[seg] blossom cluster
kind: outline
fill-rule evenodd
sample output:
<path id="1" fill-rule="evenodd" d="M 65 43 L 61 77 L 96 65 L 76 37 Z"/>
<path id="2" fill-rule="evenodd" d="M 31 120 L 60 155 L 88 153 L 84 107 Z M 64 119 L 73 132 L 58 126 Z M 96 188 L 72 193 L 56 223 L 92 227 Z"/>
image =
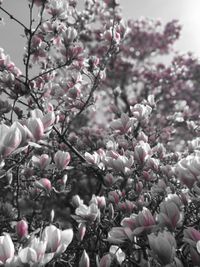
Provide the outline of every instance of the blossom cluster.
<path id="1" fill-rule="evenodd" d="M 6 53 L 6 49 L 0 48 L 0 93 L 2 97 L 0 101 L 0 265 L 8 267 L 41 267 L 66 266 L 93 267 L 132 266 L 167 267 L 200 266 L 200 230 L 199 223 L 200 167 L 199 81 L 200 60 L 190 53 L 183 55 L 173 52 L 173 46 L 180 35 L 181 27 L 176 20 L 164 24 L 158 20 L 143 18 L 126 21 L 122 18 L 121 8 L 118 0 L 85 0 L 82 6 L 77 0 L 27 0 L 30 21 L 22 22 L 4 8 L 4 2 L 0 0 L 0 10 L 4 16 L 8 16 L 22 29 L 25 42 L 25 51 L 22 60 L 25 70 L 20 70 Z M 161 55 L 170 54 L 172 59 L 168 64 L 163 64 Z"/>

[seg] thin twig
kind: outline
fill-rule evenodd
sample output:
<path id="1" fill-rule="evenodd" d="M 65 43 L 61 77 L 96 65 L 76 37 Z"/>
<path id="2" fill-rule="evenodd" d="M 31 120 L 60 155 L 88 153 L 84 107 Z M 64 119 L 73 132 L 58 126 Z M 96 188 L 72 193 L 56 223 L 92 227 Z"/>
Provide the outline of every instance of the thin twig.
<path id="1" fill-rule="evenodd" d="M 29 30 L 24 24 L 17 19 L 10 13 L 1 6 L 0 5 L 0 10 L 1 10 L 9 16 L 10 18 L 11 19 L 15 21 L 24 28 L 24 29 L 27 33 Z"/>

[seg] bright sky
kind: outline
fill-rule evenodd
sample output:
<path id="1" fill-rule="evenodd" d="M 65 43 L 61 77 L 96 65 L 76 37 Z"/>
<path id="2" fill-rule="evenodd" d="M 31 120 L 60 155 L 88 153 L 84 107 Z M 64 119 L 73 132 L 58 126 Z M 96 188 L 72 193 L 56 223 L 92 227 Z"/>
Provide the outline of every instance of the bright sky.
<path id="1" fill-rule="evenodd" d="M 137 18 L 143 16 L 158 18 L 166 22 L 172 19 L 178 19 L 183 26 L 182 35 L 179 41 L 176 46 L 176 48 L 184 52 L 189 51 L 193 52 L 200 57 L 200 0 L 119 0 L 123 8 L 124 18 Z M 13 61 L 15 61 L 20 68 L 23 63 L 19 61 L 21 56 L 24 52 L 24 39 L 19 35 L 24 33 L 19 26 L 12 22 L 10 20 L 7 16 L 3 15 L 6 23 L 6 26 L 0 26 L 0 47 L 5 48 L 6 53 L 10 54 Z M 22 21 L 27 22 L 28 18 L 28 13 L 27 4 L 28 0 L 4 0 L 4 6 L 13 14 Z M 2 15 L 0 11 L 0 18 Z"/>

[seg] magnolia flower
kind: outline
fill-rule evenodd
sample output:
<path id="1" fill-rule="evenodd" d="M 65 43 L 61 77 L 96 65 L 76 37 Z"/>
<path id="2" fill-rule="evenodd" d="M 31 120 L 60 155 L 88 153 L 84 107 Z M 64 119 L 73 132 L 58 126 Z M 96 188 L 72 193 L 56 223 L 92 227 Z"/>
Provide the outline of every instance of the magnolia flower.
<path id="1" fill-rule="evenodd" d="M 188 228 L 184 230 L 184 236 L 183 241 L 189 244 L 190 252 L 191 257 L 193 265 L 195 266 L 199 266 L 200 264 L 199 244 L 200 238 L 200 232 L 195 229 L 192 227 L 188 227 Z"/>
<path id="2" fill-rule="evenodd" d="M 90 260 L 88 255 L 86 251 L 84 250 L 82 254 L 81 258 L 79 262 L 79 267 L 90 267 Z"/>
<path id="3" fill-rule="evenodd" d="M 75 28 L 71 27 L 70 28 L 69 26 L 63 34 L 63 40 L 65 45 L 69 45 L 71 43 L 75 40 L 77 36 L 77 32 Z"/>
<path id="4" fill-rule="evenodd" d="M 75 213 L 78 216 L 74 216 L 75 219 L 79 222 L 92 222 L 98 219 L 99 219 L 100 215 L 100 211 L 97 204 L 96 203 L 92 203 L 88 206 L 87 206 L 84 204 L 80 204 L 79 207 L 76 208 Z"/>
<path id="5" fill-rule="evenodd" d="M 114 151 L 107 151 L 107 152 L 103 159 L 102 160 L 104 164 L 108 167 L 110 167 L 119 172 L 121 172 L 126 173 L 130 171 L 131 166 L 132 166 L 134 161 L 133 160 L 133 156 L 129 156 L 131 157 L 129 158 L 124 155 L 121 155 Z"/>
<path id="6" fill-rule="evenodd" d="M 139 143 L 135 146 L 134 151 L 134 156 L 135 160 L 139 163 L 145 163 L 146 160 L 150 157 L 151 153 L 151 148 L 149 144 L 144 142 L 145 141 L 139 141 Z"/>
<path id="7" fill-rule="evenodd" d="M 60 151 L 61 150 L 57 151 L 55 155 L 54 156 L 54 161 L 56 165 L 57 168 L 61 170 L 65 169 L 68 165 L 71 159 L 71 157 L 69 153 L 68 152 Z"/>
<path id="8" fill-rule="evenodd" d="M 92 195 L 92 199 L 90 200 L 90 204 L 93 203 L 97 204 L 100 209 L 104 209 L 106 206 L 106 200 L 104 196 L 100 196 Z"/>
<path id="9" fill-rule="evenodd" d="M 136 221 L 136 227 L 134 231 L 133 232 L 134 235 L 139 235 L 143 233 L 144 232 L 148 232 L 154 227 L 156 223 L 155 219 L 152 214 L 150 210 L 146 208 L 142 208 L 144 209 L 137 215 L 135 219 Z"/>
<path id="10" fill-rule="evenodd" d="M 72 205 L 77 208 L 78 207 L 82 204 L 83 204 L 83 200 L 78 196 L 80 195 L 74 195 L 72 198 Z"/>
<path id="11" fill-rule="evenodd" d="M 31 111 L 31 116 L 27 121 L 27 126 L 28 128 L 32 134 L 36 141 L 40 140 L 49 129 L 50 126 L 54 123 L 56 118 L 53 110 L 47 113 L 48 114 L 43 114 L 43 113 L 40 109 L 36 109 Z"/>
<path id="12" fill-rule="evenodd" d="M 166 266 L 168 264 L 172 263 L 173 259 L 174 259 L 175 255 L 176 242 L 174 236 L 173 238 L 172 234 L 166 231 L 162 232 L 159 232 L 157 236 L 153 233 L 149 235 L 148 236 L 149 244 L 156 258 L 162 266 Z"/>
<path id="13" fill-rule="evenodd" d="M 44 154 L 43 154 L 39 156 L 33 156 L 32 158 L 32 162 L 34 166 L 40 168 L 42 170 L 43 170 L 50 164 L 51 160 L 52 159 L 48 156 L 50 155 Z"/>
<path id="14" fill-rule="evenodd" d="M 109 231 L 107 241 L 111 243 L 118 244 L 119 244 L 123 243 L 128 240 L 132 241 L 133 239 L 133 237 L 131 229 L 127 227 L 114 227 Z"/>
<path id="15" fill-rule="evenodd" d="M 29 118 L 27 121 L 27 126 L 36 141 L 40 140 L 44 135 L 44 126 L 40 118 Z"/>
<path id="16" fill-rule="evenodd" d="M 112 257 L 110 253 L 109 253 L 105 255 L 101 258 L 101 259 L 99 263 L 99 267 L 110 267 L 113 260 L 113 255 Z"/>
<path id="17" fill-rule="evenodd" d="M 16 230 L 17 234 L 20 239 L 28 235 L 28 225 L 26 221 L 24 220 L 20 220 L 22 221 L 18 221 L 16 225 Z"/>
<path id="18" fill-rule="evenodd" d="M 121 118 L 113 121 L 111 122 L 110 127 L 115 130 L 120 134 L 125 134 L 131 131 L 131 130 L 133 123 L 132 119 L 131 118 L 130 119 L 128 115 L 123 113 L 121 116 Z"/>
<path id="19" fill-rule="evenodd" d="M 72 241 L 73 237 L 73 230 L 71 229 L 67 229 L 62 231 L 55 226 L 53 225 L 52 225 L 45 227 L 45 228 L 42 235 L 42 239 L 45 240 L 46 240 L 46 251 L 49 252 L 59 254 L 63 253 L 67 248 Z"/>
<path id="20" fill-rule="evenodd" d="M 171 199 L 168 199 L 160 204 L 160 212 L 158 215 L 158 220 L 161 225 L 169 227 L 170 230 L 171 228 L 173 231 L 181 220 L 182 218 L 182 214 L 180 210 L 180 206 L 175 202 Z"/>
<path id="21" fill-rule="evenodd" d="M 10 262 L 13 259 L 15 250 L 14 247 L 14 245 L 11 238 L 9 234 L 5 234 L 4 236 L 0 236 L 0 265 L 3 265 Z"/>
<path id="22" fill-rule="evenodd" d="M 177 176 L 183 184 L 190 188 L 193 186 L 199 175 L 200 169 L 200 154 L 198 153 L 194 154 L 196 155 L 190 155 L 185 158 L 181 159 L 177 164 L 174 171 Z"/>
<path id="23" fill-rule="evenodd" d="M 78 228 L 78 230 L 77 237 L 79 241 L 82 241 L 85 235 L 86 231 L 86 227 L 85 223 L 79 223 Z"/>
<path id="24" fill-rule="evenodd" d="M 3 157 L 9 156 L 12 153 L 17 149 L 22 146 L 26 145 L 28 139 L 32 138 L 32 136 L 28 129 L 24 126 L 23 126 L 18 122 L 14 122 L 11 127 L 6 126 L 8 125 L 2 124 L 0 126 L 0 155 Z"/>
<path id="25" fill-rule="evenodd" d="M 68 14 L 67 10 L 68 12 L 68 3 L 66 1 L 58 0 L 51 0 L 48 5 L 48 9 L 47 9 L 49 14 L 50 14 L 54 17 L 59 18 L 57 19 L 63 20 L 67 19 Z"/>
<path id="26" fill-rule="evenodd" d="M 35 186 L 39 189 L 45 190 L 48 191 L 52 189 L 51 181 L 49 179 L 45 178 L 41 178 L 41 179 L 35 182 Z"/>
<path id="27" fill-rule="evenodd" d="M 131 108 L 132 113 L 135 118 L 137 118 L 138 121 L 141 121 L 148 120 L 150 115 L 152 111 L 152 108 L 150 106 L 141 104 L 135 104 L 137 105 L 133 105 L 135 106 Z"/>
<path id="28" fill-rule="evenodd" d="M 126 256 L 125 254 L 118 246 L 112 245 L 110 248 L 109 252 L 114 256 L 115 256 L 119 264 L 121 265 L 124 260 L 125 260 Z"/>
<path id="29" fill-rule="evenodd" d="M 18 254 L 19 258 L 20 259 L 22 263 L 26 264 L 26 263 L 30 265 L 31 266 L 42 266 L 49 262 L 53 257 L 54 255 L 54 253 L 45 253 L 47 245 L 47 241 L 44 241 L 34 236 L 30 238 L 30 242 L 28 246 L 24 248 L 21 249 Z"/>

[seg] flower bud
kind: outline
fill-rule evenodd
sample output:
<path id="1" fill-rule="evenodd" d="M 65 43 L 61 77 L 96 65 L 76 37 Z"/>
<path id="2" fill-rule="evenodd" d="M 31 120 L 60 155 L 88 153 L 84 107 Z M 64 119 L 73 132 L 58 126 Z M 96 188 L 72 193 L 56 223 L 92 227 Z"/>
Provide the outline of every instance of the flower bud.
<path id="1" fill-rule="evenodd" d="M 55 121 L 56 117 L 55 118 L 55 114 L 54 112 L 50 112 L 46 114 L 45 114 L 42 119 L 42 124 L 43 122 L 44 129 L 46 129 L 52 125 Z"/>
<path id="2" fill-rule="evenodd" d="M 42 122 L 40 118 L 33 117 L 35 118 L 29 118 L 27 124 L 28 129 L 29 129 L 36 141 L 40 140 L 43 137 L 44 133 L 44 127 Z"/>
<path id="3" fill-rule="evenodd" d="M 64 44 L 66 45 L 70 45 L 68 44 L 71 43 L 75 40 L 77 36 L 77 32 L 75 28 L 71 27 L 68 27 L 64 34 L 63 35 Z"/>
<path id="4" fill-rule="evenodd" d="M 78 232 L 77 237 L 79 241 L 82 241 L 85 235 L 86 231 L 86 227 L 85 223 L 80 223 L 78 226 Z"/>
<path id="5" fill-rule="evenodd" d="M 99 265 L 99 267 L 110 267 L 112 262 L 113 258 L 110 253 L 105 255 L 101 258 Z"/>
<path id="6" fill-rule="evenodd" d="M 109 218 L 111 221 L 114 217 L 114 211 L 113 204 L 111 203 L 109 203 L 108 208 L 109 214 Z"/>
<path id="7" fill-rule="evenodd" d="M 44 190 L 49 191 L 53 188 L 52 187 L 50 180 L 46 178 L 41 178 L 41 179 L 35 182 L 35 186 L 39 189 L 43 189 Z"/>
<path id="8" fill-rule="evenodd" d="M 61 150 L 57 151 L 55 155 L 54 156 L 54 161 L 56 165 L 57 168 L 61 170 L 65 169 L 68 165 L 70 161 L 71 157 L 69 153 L 68 152 L 60 151 Z"/>
<path id="9" fill-rule="evenodd" d="M 88 255 L 86 251 L 84 250 L 82 254 L 81 258 L 79 262 L 79 267 L 90 267 L 90 260 Z"/>
<path id="10" fill-rule="evenodd" d="M 141 141 L 135 146 L 134 151 L 134 157 L 137 161 L 139 163 L 143 163 L 141 164 L 145 163 L 145 162 L 149 157 L 151 153 L 151 149 L 149 144 L 144 142 L 145 141 Z"/>
<path id="11" fill-rule="evenodd" d="M 19 238 L 20 239 L 21 239 L 26 236 L 28 235 L 28 225 L 26 221 L 24 220 L 20 220 L 22 221 L 17 222 L 16 227 L 16 231 Z"/>
<path id="12" fill-rule="evenodd" d="M 75 208 L 79 207 L 82 203 L 83 205 L 83 200 L 80 200 L 82 199 L 78 196 L 80 195 L 74 195 L 72 198 L 72 204 Z"/>

